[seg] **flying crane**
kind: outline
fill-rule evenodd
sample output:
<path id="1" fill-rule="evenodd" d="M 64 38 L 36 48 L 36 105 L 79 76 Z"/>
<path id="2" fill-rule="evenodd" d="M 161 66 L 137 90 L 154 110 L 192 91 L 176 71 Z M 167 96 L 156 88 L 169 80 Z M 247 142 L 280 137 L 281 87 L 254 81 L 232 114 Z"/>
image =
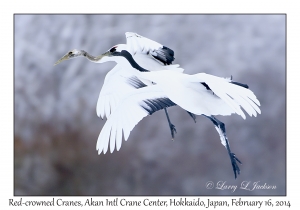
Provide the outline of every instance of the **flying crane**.
<path id="1" fill-rule="evenodd" d="M 106 153 L 109 146 L 112 153 L 116 147 L 117 151 L 121 148 L 123 136 L 126 141 L 136 124 L 145 117 L 152 114 L 157 111 L 165 109 L 172 135 L 175 128 L 170 122 L 166 108 L 177 105 L 186 110 L 194 120 L 196 115 L 202 115 L 211 120 L 220 136 L 221 142 L 227 150 L 229 155 L 235 178 L 241 173 L 237 163 L 242 163 L 231 150 L 229 144 L 228 139 L 226 135 L 225 124 L 217 119 L 214 115 L 220 115 L 227 116 L 235 113 L 239 115 L 244 119 L 246 118 L 244 111 L 250 116 L 256 116 L 261 113 L 260 108 L 260 103 L 254 94 L 249 88 L 248 85 L 233 81 L 232 78 L 222 78 L 207 74 L 201 73 L 190 75 L 182 73 L 184 70 L 177 65 L 171 65 L 173 54 L 171 50 L 161 45 L 151 48 L 150 45 L 144 45 L 142 49 L 138 42 L 129 46 L 128 43 L 131 37 L 136 37 L 136 40 L 142 39 L 144 44 L 149 40 L 134 33 L 126 33 L 127 39 L 127 45 L 123 44 L 115 45 L 106 52 L 96 57 L 92 56 L 83 50 L 74 50 L 69 52 L 59 60 L 56 64 L 75 57 L 83 56 L 93 62 L 100 63 L 114 60 L 117 64 L 106 76 L 97 104 L 97 114 L 102 117 L 107 115 L 107 120 L 99 135 L 96 147 L 98 154 L 102 153 Z M 151 62 L 142 66 L 137 63 L 146 58 L 144 56 L 152 56 L 155 62 Z M 154 47 L 155 41 L 150 40 Z"/>
<path id="2" fill-rule="evenodd" d="M 116 62 L 117 64 L 113 69 L 108 72 L 105 78 L 104 83 L 98 98 L 96 112 L 97 110 L 97 115 L 103 119 L 106 115 L 107 118 L 115 108 L 121 97 L 127 94 L 131 90 L 143 87 L 143 85 L 152 85 L 152 83 L 148 81 L 141 82 L 136 80 L 132 80 L 132 76 L 136 71 L 135 67 L 139 66 L 152 71 L 167 70 L 182 71 L 184 70 L 177 65 L 171 64 L 174 60 L 174 51 L 167 47 L 161 44 L 133 32 L 125 32 L 127 44 L 120 44 L 111 48 L 108 52 L 113 52 L 117 46 L 121 47 L 131 54 L 137 66 L 135 64 L 129 65 L 122 65 L 125 63 L 117 57 L 107 57 L 106 55 L 94 56 L 83 50 L 75 50 L 70 51 L 57 61 L 54 65 L 56 65 L 66 60 L 81 57 L 85 57 L 90 61 L 96 63 L 102 63 L 110 61 Z M 175 126 L 171 122 L 167 109 L 165 107 L 164 110 L 167 118 L 171 133 L 172 139 L 174 139 L 174 134 L 176 130 Z M 188 113 L 196 123 L 196 116 L 189 112 Z M 128 79 L 132 81 L 129 84 L 127 81 Z"/>

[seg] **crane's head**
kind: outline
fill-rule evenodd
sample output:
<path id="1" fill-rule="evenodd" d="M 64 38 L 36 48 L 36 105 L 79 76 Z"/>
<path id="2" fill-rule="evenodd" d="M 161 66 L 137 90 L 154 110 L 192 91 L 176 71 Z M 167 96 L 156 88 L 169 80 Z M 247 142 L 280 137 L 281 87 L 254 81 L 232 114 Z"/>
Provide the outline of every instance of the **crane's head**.
<path id="1" fill-rule="evenodd" d="M 82 50 L 79 50 L 75 49 L 70 51 L 66 54 L 53 65 L 56 65 L 62 62 L 63 61 L 67 60 L 81 56 L 84 56 L 84 52 L 85 54 L 86 52 Z"/>
<path id="2" fill-rule="evenodd" d="M 108 51 L 113 52 L 121 52 L 123 50 L 127 50 L 127 45 L 123 44 L 120 44 L 116 45 L 110 48 Z"/>

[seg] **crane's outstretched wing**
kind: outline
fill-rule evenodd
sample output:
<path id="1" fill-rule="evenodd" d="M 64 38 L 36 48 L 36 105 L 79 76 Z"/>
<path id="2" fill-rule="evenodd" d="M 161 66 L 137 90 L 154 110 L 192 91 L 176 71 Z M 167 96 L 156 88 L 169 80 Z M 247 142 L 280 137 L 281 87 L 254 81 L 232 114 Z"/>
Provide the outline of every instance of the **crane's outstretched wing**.
<path id="1" fill-rule="evenodd" d="M 259 106 L 260 106 L 260 103 L 252 91 L 248 89 L 248 86 L 237 82 L 233 82 L 231 79 L 227 79 L 203 73 L 199 73 L 194 75 L 193 76 L 193 82 L 199 82 L 206 87 L 207 90 L 211 90 L 213 94 L 219 97 L 236 113 L 240 115 L 245 119 L 246 117 L 244 113 L 241 108 L 242 108 L 251 116 L 257 116 L 257 113 L 261 113 Z"/>
<path id="2" fill-rule="evenodd" d="M 98 155 L 102 152 L 105 154 L 108 148 L 108 144 L 110 144 L 110 151 L 113 152 L 116 146 L 117 151 L 121 148 L 122 140 L 123 133 L 125 141 L 126 141 L 135 125 L 145 117 L 157 111 L 171 106 L 177 105 L 171 101 L 164 93 L 158 85 L 152 85 L 131 91 L 130 93 L 123 97 L 104 125 L 98 138 L 96 149 L 98 150 Z"/>
<path id="3" fill-rule="evenodd" d="M 125 33 L 127 40 L 127 44 L 128 50 L 133 56 L 136 55 L 136 59 L 139 64 L 138 60 L 141 59 L 147 55 L 147 57 L 151 56 L 153 59 L 159 62 L 164 65 L 170 65 L 175 60 L 174 55 L 174 51 L 167 47 L 161 44 L 142 36 L 132 32 L 127 32 Z M 143 53 L 143 56 L 138 55 Z M 147 67 L 143 66 L 141 67 L 145 68 Z"/>
<path id="4" fill-rule="evenodd" d="M 143 79 L 136 77 L 134 71 L 138 72 L 139 71 L 133 68 L 129 69 L 124 68 L 121 64 L 117 64 L 112 70 L 108 72 L 105 78 L 103 86 L 100 92 L 98 100 L 96 109 L 97 115 L 103 119 L 105 115 L 107 118 L 114 109 L 119 102 L 121 98 L 129 92 L 135 89 L 138 89 L 145 86 L 152 85 L 151 81 Z M 164 67 L 173 71 L 179 72 L 183 72 L 183 68 L 178 68 L 178 65 L 170 65 Z"/>
<path id="5" fill-rule="evenodd" d="M 127 94 L 131 91 L 146 86 L 143 82 L 136 77 L 129 71 L 124 70 L 121 65 L 117 64 L 112 70 L 108 72 L 105 78 L 103 86 L 100 92 L 96 107 L 97 115 L 103 119 L 105 115 L 107 118 L 115 108 L 118 103 L 122 97 Z"/>

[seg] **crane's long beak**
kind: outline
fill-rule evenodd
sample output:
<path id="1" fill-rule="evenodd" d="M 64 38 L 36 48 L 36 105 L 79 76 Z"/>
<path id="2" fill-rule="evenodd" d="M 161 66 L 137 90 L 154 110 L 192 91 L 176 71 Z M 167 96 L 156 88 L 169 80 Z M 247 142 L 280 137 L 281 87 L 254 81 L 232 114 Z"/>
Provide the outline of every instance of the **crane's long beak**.
<path id="1" fill-rule="evenodd" d="M 54 66 L 60 63 L 65 60 L 68 60 L 69 58 L 68 54 L 65 55 L 54 64 Z"/>

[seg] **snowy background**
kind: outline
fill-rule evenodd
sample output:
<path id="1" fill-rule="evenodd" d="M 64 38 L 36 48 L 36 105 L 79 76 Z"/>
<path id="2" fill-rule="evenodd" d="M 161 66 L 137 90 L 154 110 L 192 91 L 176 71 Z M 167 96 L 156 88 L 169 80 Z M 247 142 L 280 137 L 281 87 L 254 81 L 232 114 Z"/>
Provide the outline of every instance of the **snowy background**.
<path id="1" fill-rule="evenodd" d="M 286 75 L 285 66 L 286 58 L 285 15 L 15 15 L 14 72 L 14 195 L 285 195 L 286 191 Z M 96 104 L 106 73 L 116 64 L 112 63 L 98 64 L 92 63 L 83 58 L 66 61 L 56 66 L 52 65 L 71 49 L 82 49 L 93 55 L 99 55 L 114 45 L 126 42 L 125 35 L 127 31 L 135 32 L 175 50 L 175 62 L 181 65 L 188 74 L 203 72 L 223 77 L 233 76 L 233 80 L 248 84 L 261 103 L 262 115 L 244 120 L 238 115 L 217 118 L 226 124 L 227 134 L 232 150 L 243 163 L 240 176 L 235 180 L 228 155 L 212 123 L 204 117 L 198 116 L 196 124 L 180 107 L 169 108 L 170 118 L 178 131 L 172 143 L 168 124 L 163 111 L 155 113 L 150 117 L 144 118 L 134 129 L 128 141 L 122 144 L 121 151 L 98 155 L 95 148 L 98 135 L 105 121 L 96 116 Z M 226 180 L 226 185 L 235 185 L 240 186 L 243 181 L 250 181 L 249 188 L 256 182 L 277 187 L 272 190 L 263 189 L 247 190 L 237 189 L 234 193 L 230 190 L 206 189 L 207 181 L 217 182 Z"/>

